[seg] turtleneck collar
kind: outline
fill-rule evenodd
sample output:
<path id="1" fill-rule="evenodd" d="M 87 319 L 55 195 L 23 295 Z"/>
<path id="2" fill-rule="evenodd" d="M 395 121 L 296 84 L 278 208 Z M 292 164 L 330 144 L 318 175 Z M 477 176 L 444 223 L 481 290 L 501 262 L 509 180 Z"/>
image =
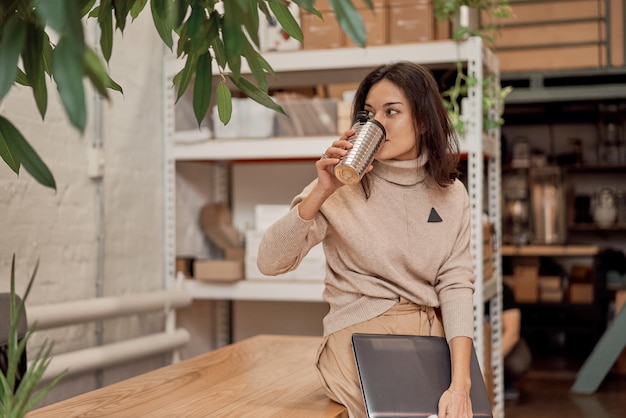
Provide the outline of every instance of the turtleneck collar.
<path id="1" fill-rule="evenodd" d="M 427 154 L 424 153 L 417 158 L 409 160 L 386 160 L 382 161 L 374 160 L 372 174 L 390 183 L 406 186 L 414 185 L 423 182 L 427 174 L 425 167 L 426 162 L 428 161 Z"/>

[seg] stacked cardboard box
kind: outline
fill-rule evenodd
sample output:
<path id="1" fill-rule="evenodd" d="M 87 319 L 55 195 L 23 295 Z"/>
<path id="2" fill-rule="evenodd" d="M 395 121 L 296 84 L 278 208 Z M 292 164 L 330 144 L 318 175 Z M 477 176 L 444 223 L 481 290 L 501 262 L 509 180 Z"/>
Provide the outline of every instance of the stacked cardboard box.
<path id="1" fill-rule="evenodd" d="M 373 7 L 372 11 L 362 3 L 355 3 L 363 21 L 367 37 L 366 46 L 378 46 L 388 44 L 399 44 L 417 42 L 428 42 L 437 39 L 450 39 L 450 31 L 448 22 L 437 22 L 434 16 L 432 0 L 372 0 Z M 303 49 L 323 49 L 349 47 L 357 46 L 342 30 L 328 0 L 316 0 L 314 6 L 322 13 L 322 19 L 312 14 L 306 12 L 301 14 L 301 24 L 304 36 Z"/>
<path id="2" fill-rule="evenodd" d="M 513 288 L 516 302 L 526 303 L 534 303 L 538 301 L 539 297 L 539 288 L 538 284 L 539 278 L 539 267 L 540 263 L 538 257 L 524 257 L 522 258 L 516 259 L 513 268 Z"/>

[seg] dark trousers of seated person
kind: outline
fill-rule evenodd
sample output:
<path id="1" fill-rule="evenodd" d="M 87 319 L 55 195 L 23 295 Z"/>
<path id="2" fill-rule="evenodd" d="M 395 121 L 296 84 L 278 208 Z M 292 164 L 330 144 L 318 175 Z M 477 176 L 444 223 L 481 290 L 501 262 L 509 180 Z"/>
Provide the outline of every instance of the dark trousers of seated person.
<path id="1" fill-rule="evenodd" d="M 524 339 L 520 339 L 519 341 L 507 356 L 503 359 L 504 383 L 505 388 L 512 387 L 515 381 L 522 377 L 530 368 L 532 360 L 532 355 L 528 345 Z"/>

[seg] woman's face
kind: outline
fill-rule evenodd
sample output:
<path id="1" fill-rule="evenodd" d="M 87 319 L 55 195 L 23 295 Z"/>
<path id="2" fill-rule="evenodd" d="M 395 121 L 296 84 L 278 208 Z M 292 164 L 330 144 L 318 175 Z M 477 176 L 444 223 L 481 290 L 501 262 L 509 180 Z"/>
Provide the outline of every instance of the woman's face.
<path id="1" fill-rule="evenodd" d="M 415 159 L 418 155 L 418 148 L 410 104 L 400 89 L 389 80 L 384 79 L 370 87 L 365 103 L 365 110 L 369 112 L 369 116 L 383 125 L 386 131 L 386 139 L 376 156 L 376 160 L 388 160 L 392 159 L 401 160 Z"/>

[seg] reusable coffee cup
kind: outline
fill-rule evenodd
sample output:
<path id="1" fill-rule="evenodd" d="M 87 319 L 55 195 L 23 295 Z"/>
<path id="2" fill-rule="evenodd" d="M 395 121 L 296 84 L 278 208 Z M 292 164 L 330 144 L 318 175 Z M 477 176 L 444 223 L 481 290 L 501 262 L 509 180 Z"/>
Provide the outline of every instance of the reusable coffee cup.
<path id="1" fill-rule="evenodd" d="M 382 124 L 375 119 L 358 119 L 352 128 L 357 132 L 348 140 L 354 145 L 346 156 L 335 166 L 334 171 L 335 177 L 343 183 L 348 185 L 352 185 L 358 183 L 364 175 L 366 170 L 372 163 L 376 154 L 385 140 L 386 134 L 385 130 Z"/>

